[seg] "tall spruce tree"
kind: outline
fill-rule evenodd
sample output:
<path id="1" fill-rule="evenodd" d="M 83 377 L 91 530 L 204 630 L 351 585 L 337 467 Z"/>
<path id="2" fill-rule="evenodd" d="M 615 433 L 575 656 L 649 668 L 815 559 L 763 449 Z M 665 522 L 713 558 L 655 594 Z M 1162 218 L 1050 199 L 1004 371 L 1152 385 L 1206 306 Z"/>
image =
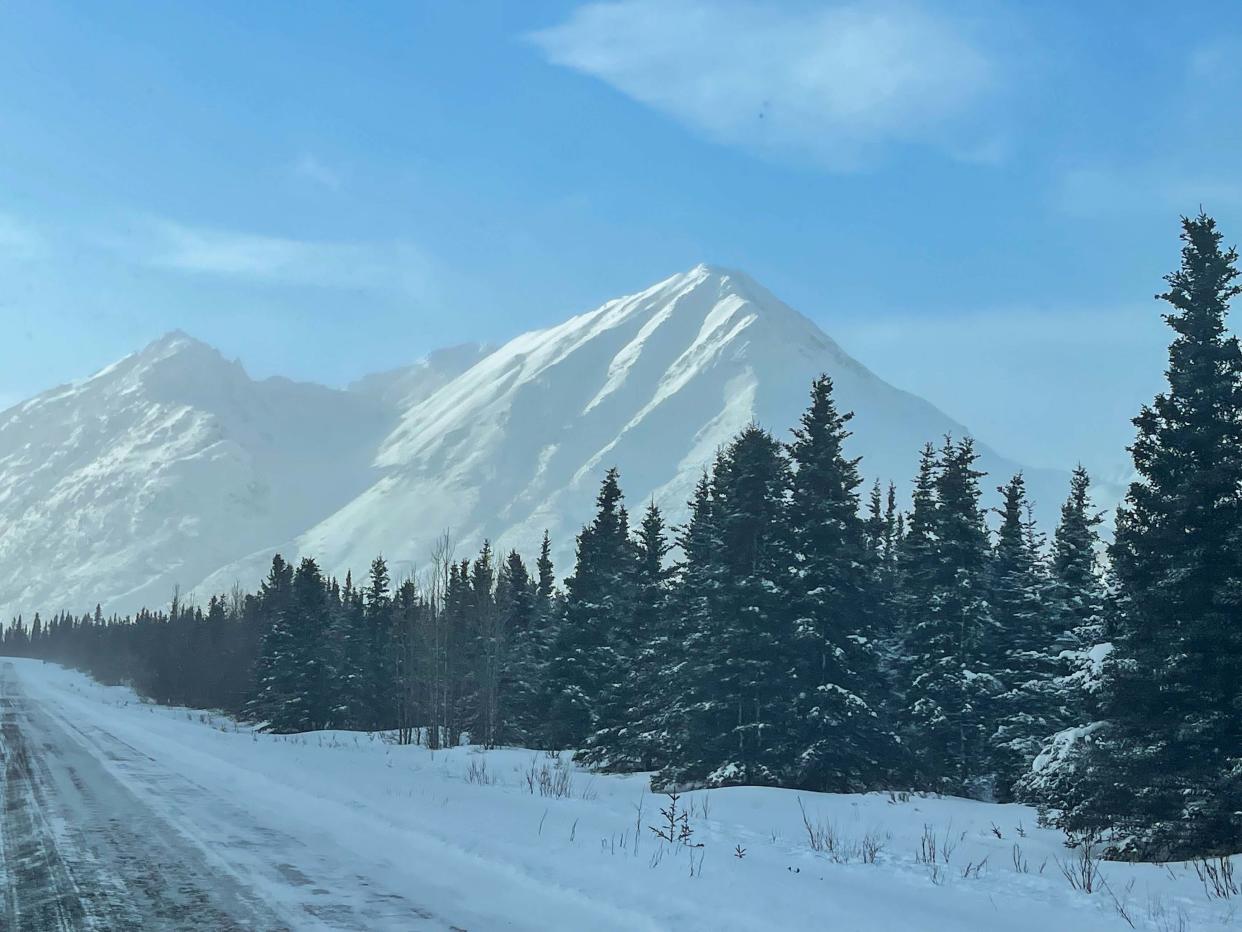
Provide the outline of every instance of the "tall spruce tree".
<path id="1" fill-rule="evenodd" d="M 246 707 L 246 713 L 251 719 L 262 722 L 270 721 L 288 698 L 287 661 L 291 650 L 290 627 L 285 621 L 289 608 L 293 577 L 293 569 L 278 553 L 273 559 L 268 575 L 261 585 L 257 600 L 257 615 L 260 619 L 258 637 L 261 647 L 256 663 L 254 678 L 254 693 Z M 32 637 L 37 640 L 39 629 L 39 618 L 36 612 Z"/>
<path id="2" fill-rule="evenodd" d="M 684 662 L 677 667 L 678 693 L 675 724 L 671 731 L 670 761 L 658 778 L 659 784 L 766 785 L 779 783 L 796 731 L 788 697 L 795 665 L 793 626 L 785 585 L 790 571 L 785 515 L 790 470 L 782 444 L 753 424 L 742 432 L 718 457 L 712 478 L 710 505 L 696 508 L 683 577 L 686 616 L 680 622 L 689 633 Z"/>
<path id="3" fill-rule="evenodd" d="M 920 558 L 909 566 L 924 600 L 908 602 L 907 647 L 912 675 L 908 696 L 909 743 L 932 784 L 952 793 L 986 796 L 992 792 L 987 746 L 988 706 L 999 690 L 988 660 L 988 635 L 992 625 L 988 603 L 989 540 L 980 502 L 979 480 L 983 474 L 973 467 L 978 457 L 970 438 L 954 443 L 947 438 L 934 472 L 934 506 L 931 525 L 924 529 L 918 500 L 907 541 L 916 534 L 924 538 L 925 551 L 914 551 Z M 929 472 L 925 458 L 915 496 L 926 494 L 923 484 Z"/>
<path id="4" fill-rule="evenodd" d="M 508 645 L 502 670 L 500 705 L 503 725 L 501 732 L 504 740 L 528 744 L 537 732 L 542 679 L 540 641 L 542 632 L 537 580 L 532 579 L 524 561 L 517 551 L 513 549 L 501 566 L 496 587 L 496 603 L 500 626 L 505 633 Z"/>
<path id="5" fill-rule="evenodd" d="M 1108 639 L 1105 623 L 1105 592 L 1097 554 L 1100 544 L 1098 527 L 1103 523 L 1103 514 L 1094 508 L 1090 496 L 1090 476 L 1081 464 L 1072 473 L 1070 493 L 1062 507 L 1060 520 L 1054 536 L 1048 606 L 1050 620 L 1056 639 L 1055 654 L 1062 662 L 1061 699 L 1063 724 L 1095 720 L 1099 709 L 1094 697 L 1099 687 L 1101 661 Z"/>
<path id="6" fill-rule="evenodd" d="M 663 672 L 662 663 L 674 634 L 668 622 L 668 582 L 671 570 L 664 563 L 670 548 L 661 511 L 653 500 L 645 511 L 634 542 L 632 622 L 626 652 L 630 667 L 610 683 L 608 696 L 600 697 L 615 710 L 607 722 L 590 736 L 581 760 L 608 770 L 629 771 L 653 769 L 661 758 L 660 721 L 664 706 Z"/>
<path id="7" fill-rule="evenodd" d="M 1052 712 L 1058 666 L 1050 651 L 1053 641 L 1045 598 L 1048 586 L 1040 541 L 1030 519 L 1024 479 L 1020 473 L 999 489 L 1003 503 L 998 512 L 1001 520 L 991 562 L 990 601 L 991 626 L 986 633 L 984 654 L 1002 690 L 990 707 L 992 769 L 997 773 L 995 796 L 1003 802 L 1013 798 L 1014 786 L 1034 759 L 1044 739 L 1059 727 L 1059 720 Z"/>
<path id="8" fill-rule="evenodd" d="M 882 663 L 892 693 L 888 705 L 891 719 L 902 724 L 904 737 L 909 747 L 911 723 L 907 715 L 913 699 L 910 692 L 922 646 L 918 630 L 933 596 L 938 563 L 936 549 L 936 474 L 939 467 L 935 447 L 928 442 L 920 450 L 918 471 L 913 483 L 910 512 L 906 521 L 899 515 L 902 534 L 894 534 L 894 591 L 892 603 L 894 626 L 882 645 Z M 932 779 L 926 768 L 920 763 L 918 777 L 926 781 Z"/>
<path id="9" fill-rule="evenodd" d="M 696 715 L 702 683 L 709 682 L 716 663 L 724 661 L 708 648 L 713 642 L 710 623 L 712 600 L 721 587 L 720 539 L 713 516 L 712 475 L 720 468 L 724 450 L 717 453 L 713 472 L 704 470 L 687 505 L 688 518 L 677 530 L 675 544 L 681 558 L 673 564 L 665 626 L 669 634 L 659 646 L 655 662 L 662 686 L 644 725 L 644 732 L 652 736 L 652 745 L 660 750 L 661 764 L 652 784 L 659 787 L 676 786 L 689 772 L 686 765 L 693 741 L 691 726 Z"/>
<path id="10" fill-rule="evenodd" d="M 391 580 L 385 559 L 381 555 L 372 561 L 367 585 L 363 591 L 364 609 L 367 637 L 366 685 L 364 699 L 365 723 L 363 727 L 370 729 L 389 728 L 395 723 L 395 655 L 392 647 L 393 631 Z"/>
<path id="11" fill-rule="evenodd" d="M 549 532 L 545 529 L 536 566 L 535 590 L 538 610 L 546 616 L 550 612 L 555 593 L 555 576 L 553 562 L 551 558 L 551 546 Z"/>
<path id="12" fill-rule="evenodd" d="M 1237 339 L 1226 331 L 1228 304 L 1239 292 L 1236 250 L 1222 248 L 1222 237 L 1210 216 L 1183 218 L 1181 267 L 1166 278 L 1168 290 L 1158 296 L 1173 308 L 1164 318 L 1176 334 L 1169 349 L 1168 388 L 1136 417 L 1137 438 L 1130 448 L 1138 476 L 1119 511 L 1110 556 L 1118 594 L 1112 652 L 1105 662 L 1101 712 L 1107 724 L 1098 734 L 1084 800 L 1063 822 L 1069 830 L 1112 832 L 1117 855 L 1168 860 L 1206 853 L 1233 853 L 1242 834 L 1242 551 L 1242 356 Z"/>
<path id="13" fill-rule="evenodd" d="M 352 573 L 347 572 L 345 584 L 341 591 L 339 608 L 336 613 L 336 621 L 334 637 L 338 646 L 340 660 L 334 685 L 335 699 L 334 717 L 344 728 L 367 728 L 371 721 L 371 711 L 368 699 L 372 679 L 370 667 L 371 657 L 371 640 L 368 630 L 363 595 L 353 584 Z"/>
<path id="14" fill-rule="evenodd" d="M 810 404 L 787 449 L 794 466 L 787 512 L 788 578 L 781 582 L 788 594 L 798 646 L 790 688 L 793 718 L 800 724 L 788 750 L 788 777 L 799 785 L 821 791 L 850 791 L 876 786 L 896 770 L 897 742 L 876 714 L 876 701 L 884 692 L 880 682 L 876 642 L 877 576 L 883 537 L 882 499 L 878 482 L 872 490 L 869 519 L 865 524 L 859 513 L 859 459 L 846 457 L 844 447 L 852 414 L 837 412 L 830 378 L 824 374 L 813 382 Z"/>
<path id="15" fill-rule="evenodd" d="M 631 645 L 633 612 L 632 583 L 633 554 L 617 469 L 608 470 L 596 499 L 596 517 L 578 534 L 575 572 L 566 582 L 565 606 L 557 628 L 545 686 L 548 691 L 547 743 L 554 748 L 580 748 L 594 731 L 617 724 L 613 717 L 620 712 L 610 698 L 614 685 L 629 672 L 627 662 Z"/>
<path id="16" fill-rule="evenodd" d="M 498 608 L 495 590 L 497 574 L 492 555 L 490 542 L 485 540 L 479 554 L 470 567 L 468 617 L 470 629 L 470 653 L 473 661 L 470 672 L 473 708 L 470 714 L 471 742 L 491 748 L 498 744 L 503 730 L 502 701 L 504 670 L 508 660 L 508 632 L 504 626 L 505 617 Z"/>
<path id="17" fill-rule="evenodd" d="M 302 560 L 289 585 L 288 596 L 279 607 L 264 647 L 266 676 L 260 685 L 263 714 L 271 730 L 281 733 L 301 732 L 324 727 L 329 722 L 331 711 L 329 685 L 332 673 L 326 660 L 328 623 L 328 610 L 324 580 L 316 563 L 307 557 Z M 273 593 L 277 593 L 284 584 L 286 566 L 282 562 L 272 568 Z"/>
<path id="18" fill-rule="evenodd" d="M 1081 805 L 1085 783 L 1081 774 L 1088 764 L 1087 744 L 1099 728 L 1099 690 L 1102 659 L 1112 647 L 1107 643 L 1104 622 L 1105 592 L 1098 565 L 1099 527 L 1104 518 L 1091 504 L 1089 474 L 1080 464 L 1072 473 L 1070 493 L 1063 505 L 1053 542 L 1050 575 L 1045 601 L 1051 639 L 1048 652 L 1058 671 L 1043 709 L 1054 726 L 1045 734 L 1037 759 L 1039 764 L 1020 777 L 1015 796 L 1039 806 L 1045 823 L 1050 811 L 1071 812 Z"/>

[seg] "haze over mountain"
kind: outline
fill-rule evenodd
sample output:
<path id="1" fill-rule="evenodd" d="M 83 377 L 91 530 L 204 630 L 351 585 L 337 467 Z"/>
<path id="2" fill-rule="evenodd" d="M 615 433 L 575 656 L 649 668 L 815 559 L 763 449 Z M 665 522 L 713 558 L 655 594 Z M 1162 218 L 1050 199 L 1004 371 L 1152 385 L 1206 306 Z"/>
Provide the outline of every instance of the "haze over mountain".
<path id="1" fill-rule="evenodd" d="M 677 521 L 694 484 L 718 447 L 753 419 L 784 438 L 805 406 L 811 380 L 822 371 L 833 376 L 842 408 L 855 411 L 853 449 L 867 478 L 894 479 L 904 498 L 922 443 L 969 431 L 929 403 L 881 380 L 849 356 L 819 328 L 740 272 L 702 265 L 553 327 L 519 336 L 494 351 L 468 345 L 434 353 L 411 367 L 365 378 L 343 391 L 276 378 L 255 382 L 235 363 L 183 334 L 172 334 L 76 385 L 51 390 L 0 415 L 0 616 L 62 609 L 122 611 L 166 603 L 177 585 L 199 598 L 260 579 L 273 553 L 315 556 L 329 572 L 360 571 L 381 552 L 399 575 L 424 567 L 436 536 L 451 528 L 459 556 L 474 552 L 484 539 L 533 555 L 545 528 L 551 531 L 558 574 L 571 570 L 575 532 L 593 511 L 596 484 L 609 466 L 618 466 L 632 511 L 653 498 Z M 1068 476 L 1053 470 L 1025 470 L 1044 525 L 1052 527 Z M 986 492 L 1022 467 L 981 444 Z"/>

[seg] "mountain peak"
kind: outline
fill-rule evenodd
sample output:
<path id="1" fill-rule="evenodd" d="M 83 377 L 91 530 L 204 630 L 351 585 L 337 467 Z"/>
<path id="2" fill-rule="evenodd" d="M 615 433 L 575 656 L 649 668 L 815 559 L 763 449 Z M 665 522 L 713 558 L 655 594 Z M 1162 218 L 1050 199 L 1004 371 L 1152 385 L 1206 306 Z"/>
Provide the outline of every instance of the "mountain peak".
<path id="1" fill-rule="evenodd" d="M 219 354 L 216 349 L 180 329 L 174 329 L 152 341 L 134 355 L 141 357 L 167 358 L 169 356 L 188 351 L 208 351 L 214 354 Z"/>

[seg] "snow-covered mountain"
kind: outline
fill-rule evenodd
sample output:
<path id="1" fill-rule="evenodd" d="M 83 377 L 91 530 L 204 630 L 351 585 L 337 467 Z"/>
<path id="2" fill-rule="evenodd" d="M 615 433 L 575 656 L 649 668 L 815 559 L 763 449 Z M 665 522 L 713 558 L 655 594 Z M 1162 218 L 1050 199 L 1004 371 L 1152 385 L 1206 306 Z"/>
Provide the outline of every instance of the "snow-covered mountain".
<path id="1" fill-rule="evenodd" d="M 254 381 L 236 364 L 182 334 L 173 334 L 80 383 L 53 390 L 0 414 L 0 617 L 63 608 L 120 610 L 167 602 L 176 584 L 201 600 L 238 582 L 253 588 L 274 553 L 313 555 L 331 572 L 360 571 L 380 552 L 401 573 L 425 566 L 434 538 L 450 528 L 462 557 L 490 538 L 496 547 L 533 553 L 546 527 L 552 534 L 560 572 L 571 567 L 575 532 L 592 512 L 596 486 L 608 466 L 618 466 L 632 510 L 654 498 L 675 521 L 714 451 L 753 419 L 784 437 L 807 403 L 810 381 L 822 371 L 833 375 L 842 407 L 855 411 L 853 451 L 863 456 L 863 473 L 908 488 L 922 442 L 968 431 L 928 402 L 891 386 L 851 358 L 818 327 L 739 272 L 700 266 L 554 327 L 521 335 L 493 352 L 470 346 L 441 351 L 407 368 L 366 378 L 344 391 L 274 379 Z M 1026 470 L 1028 484 L 1050 526 L 1069 478 L 1055 471 Z M 988 490 L 1021 467 L 981 446 Z"/>
<path id="2" fill-rule="evenodd" d="M 370 485 L 375 447 L 393 426 L 396 410 L 378 397 L 275 378 L 257 382 L 213 349 L 175 332 L 77 384 L 54 389 L 0 413 L 0 618 L 38 610 L 86 610 L 98 602 L 121 611 L 167 603 L 176 585 L 187 590 L 215 570 L 242 555 L 296 535 Z"/>
<path id="3" fill-rule="evenodd" d="M 632 509 L 654 498 L 674 520 L 681 516 L 695 482 L 718 448 L 753 419 L 784 436 L 808 403 L 810 380 L 825 370 L 834 378 L 842 406 L 855 412 L 853 449 L 864 456 L 863 474 L 908 487 L 922 442 L 967 434 L 967 429 L 925 401 L 887 384 L 853 359 L 815 325 L 740 272 L 700 266 L 551 328 L 518 336 L 418 403 L 410 404 L 378 449 L 376 464 L 384 474 L 360 495 L 283 547 L 285 551 L 316 555 L 332 571 L 363 567 L 379 552 L 401 571 L 415 571 L 426 563 L 434 537 L 451 528 L 461 556 L 471 554 L 486 537 L 499 549 L 534 553 L 545 528 L 551 531 L 559 570 L 571 568 L 575 532 L 592 513 L 597 484 L 608 467 L 617 465 Z M 1069 477 L 1054 471 L 1026 470 L 1029 486 L 1050 517 L 1064 496 Z M 212 577 L 206 590 L 223 588 L 234 578 L 256 579 L 272 554 L 267 550 Z M 981 466 L 1000 482 L 1022 468 L 982 446 Z"/>

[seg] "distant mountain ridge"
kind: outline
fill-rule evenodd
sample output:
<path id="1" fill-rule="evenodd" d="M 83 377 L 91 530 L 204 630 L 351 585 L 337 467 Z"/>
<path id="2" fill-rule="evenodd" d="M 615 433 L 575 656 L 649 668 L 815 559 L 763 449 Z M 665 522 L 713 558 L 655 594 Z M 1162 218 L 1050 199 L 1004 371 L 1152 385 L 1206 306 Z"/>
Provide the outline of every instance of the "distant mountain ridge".
<path id="1" fill-rule="evenodd" d="M 677 521 L 695 481 L 720 445 L 753 420 L 785 438 L 805 406 L 811 380 L 825 370 L 834 378 L 841 407 L 854 411 L 852 447 L 866 477 L 895 481 L 904 496 L 922 444 L 967 429 L 923 399 L 892 387 L 849 356 L 822 330 L 741 272 L 702 265 L 550 328 L 523 334 L 494 350 L 469 345 L 440 351 L 409 367 L 364 378 L 344 391 L 278 379 L 252 381 L 238 364 L 181 333 L 172 334 L 81 382 L 45 393 L 0 414 L 0 619 L 21 612 L 90 609 L 100 600 L 107 612 L 167 603 L 176 584 L 196 597 L 258 582 L 274 552 L 315 556 L 329 572 L 360 571 L 381 552 L 399 575 L 424 567 L 434 538 L 451 528 L 461 556 L 474 552 L 484 539 L 532 555 L 546 527 L 552 533 L 559 574 L 570 571 L 575 533 L 592 511 L 596 485 L 607 467 L 617 465 L 632 509 L 653 498 Z M 1067 473 L 1029 468 L 1024 474 L 1049 529 L 1068 485 Z M 1022 467 L 980 444 L 986 492 Z"/>

